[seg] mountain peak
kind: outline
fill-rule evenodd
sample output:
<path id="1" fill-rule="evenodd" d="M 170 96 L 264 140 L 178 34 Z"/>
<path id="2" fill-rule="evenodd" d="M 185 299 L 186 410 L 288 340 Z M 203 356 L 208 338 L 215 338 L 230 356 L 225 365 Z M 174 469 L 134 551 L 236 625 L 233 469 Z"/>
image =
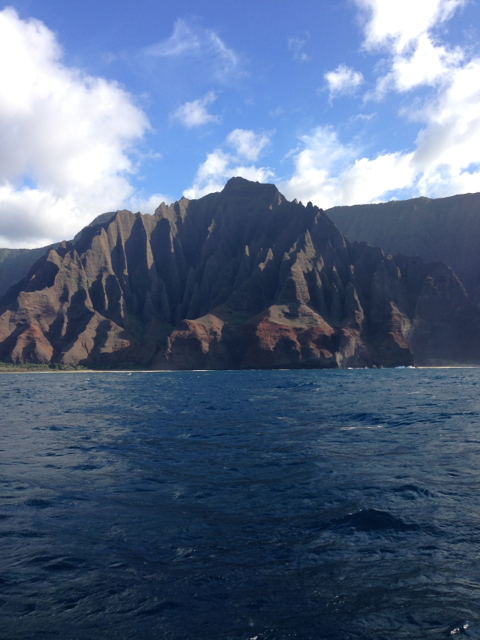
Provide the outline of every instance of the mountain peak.
<path id="1" fill-rule="evenodd" d="M 237 176 L 229 179 L 224 188 L 222 193 L 229 196 L 229 197 L 238 195 L 245 196 L 257 197 L 261 194 L 267 194 L 271 196 L 275 195 L 279 192 L 277 188 L 274 184 L 262 183 L 255 181 L 251 181 L 239 176 Z"/>
<path id="2" fill-rule="evenodd" d="M 386 255 L 379 249 L 347 242 L 329 218 L 309 203 L 306 207 L 285 201 L 275 186 L 235 177 L 229 180 L 223 191 L 192 201 L 184 199 L 169 207 L 161 205 L 156 216 L 143 216 L 124 211 L 98 218 L 73 247 L 69 242 L 41 257 L 18 283 L 11 287 L 0 303 L 0 359 L 15 363 L 30 362 L 103 367 L 135 365 L 159 369 L 326 368 L 369 366 L 404 366 L 416 363 L 480 363 L 480 310 L 469 301 L 459 279 L 442 263 L 424 264 L 421 259 Z"/>

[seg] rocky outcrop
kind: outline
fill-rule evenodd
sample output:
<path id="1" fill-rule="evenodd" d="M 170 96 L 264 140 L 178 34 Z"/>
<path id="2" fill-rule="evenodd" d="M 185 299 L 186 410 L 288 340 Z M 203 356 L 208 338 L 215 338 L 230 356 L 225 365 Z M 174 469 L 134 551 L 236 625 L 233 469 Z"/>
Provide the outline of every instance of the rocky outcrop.
<path id="1" fill-rule="evenodd" d="M 436 199 L 422 197 L 414 199 L 375 204 L 335 207 L 326 211 L 328 215 L 350 241 L 364 241 L 374 246 L 381 246 L 387 253 L 419 256 L 427 262 L 443 261 L 453 269 L 464 285 L 468 295 L 475 304 L 480 304 L 480 252 L 478 248 L 480 235 L 480 192 Z"/>
<path id="2" fill-rule="evenodd" d="M 17 249 L 7 248 L 0 248 L 0 296 L 4 295 L 10 287 L 25 277 L 28 272 L 36 261 L 47 254 L 51 248 L 56 249 L 60 246 L 60 242 L 39 248 L 28 249 L 22 248 Z M 115 211 L 98 215 L 88 226 L 94 226 L 100 223 L 105 222 L 115 215 Z M 75 236 L 73 243 L 77 240 L 79 236 Z"/>
<path id="3" fill-rule="evenodd" d="M 14 363 L 28 362 L 78 364 L 102 367 L 138 365 L 158 369 L 297 368 L 392 366 L 435 363 L 480 362 L 480 312 L 468 299 L 461 283 L 449 267 L 402 256 L 395 258 L 364 243 L 349 243 L 326 214 L 315 206 L 286 201 L 274 185 L 262 185 L 234 177 L 221 192 L 190 201 L 184 198 L 171 206 L 161 205 L 152 216 L 121 211 L 102 217 L 81 232 L 72 243 L 64 243 L 37 261 L 23 280 L 9 290 L 0 302 L 0 359 Z"/>

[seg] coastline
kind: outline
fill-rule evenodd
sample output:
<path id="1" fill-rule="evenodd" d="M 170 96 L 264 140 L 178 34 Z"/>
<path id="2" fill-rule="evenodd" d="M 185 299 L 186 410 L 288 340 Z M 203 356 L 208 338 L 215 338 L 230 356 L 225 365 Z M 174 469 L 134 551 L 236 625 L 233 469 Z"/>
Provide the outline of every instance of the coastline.
<path id="1" fill-rule="evenodd" d="M 148 370 L 138 369 L 41 369 L 17 368 L 13 366 L 10 368 L 4 368 L 0 366 L 0 375 L 5 374 L 96 374 L 103 373 L 121 374 L 144 373 L 169 373 L 178 371 L 187 372 L 233 371 L 228 369 L 223 370 L 219 369 L 189 370 L 184 369 L 180 370 L 173 369 L 171 370 L 149 369 Z M 480 365 L 424 365 L 409 367 L 407 369 L 471 369 L 480 368 Z M 294 368 L 290 369 L 254 369 L 260 371 L 321 371 L 319 370 L 339 371 L 343 369 L 320 368 L 318 369 L 299 369 Z M 379 370 L 375 368 L 358 367 L 356 368 L 346 368 L 345 371 L 349 370 L 354 371 Z M 406 367 L 389 367 L 381 370 L 402 370 Z M 243 369 L 244 372 L 250 369 Z"/>

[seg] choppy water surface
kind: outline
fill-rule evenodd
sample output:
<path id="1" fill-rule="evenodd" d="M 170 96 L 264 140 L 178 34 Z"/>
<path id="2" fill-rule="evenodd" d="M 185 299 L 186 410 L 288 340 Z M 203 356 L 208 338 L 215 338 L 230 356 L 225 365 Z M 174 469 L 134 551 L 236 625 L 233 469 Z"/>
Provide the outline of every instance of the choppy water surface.
<path id="1" fill-rule="evenodd" d="M 4 640 L 57 638 L 61 640 L 146 639 L 210 640 L 355 639 L 480 638 L 480 369 L 428 370 L 34 374 L 0 376 L 0 638 Z"/>

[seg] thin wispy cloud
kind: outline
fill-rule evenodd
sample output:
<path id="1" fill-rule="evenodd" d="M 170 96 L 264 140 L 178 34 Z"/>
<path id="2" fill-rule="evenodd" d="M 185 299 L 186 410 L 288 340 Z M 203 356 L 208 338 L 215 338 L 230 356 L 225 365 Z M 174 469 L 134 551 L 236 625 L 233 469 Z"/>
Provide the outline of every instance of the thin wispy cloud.
<path id="1" fill-rule="evenodd" d="M 240 56 L 232 49 L 228 47 L 214 31 L 186 21 L 180 18 L 175 23 L 172 35 L 167 39 L 156 43 L 145 49 L 145 54 L 154 57 L 186 60 L 190 58 L 195 58 L 211 65 L 214 77 L 220 81 L 235 73 L 240 73 Z"/>
<path id="2" fill-rule="evenodd" d="M 310 38 L 310 33 L 306 31 L 306 34 L 302 37 L 292 37 L 288 39 L 288 49 L 292 52 L 294 60 L 298 62 L 306 62 L 311 60 L 311 58 L 305 50 L 307 44 Z"/>

